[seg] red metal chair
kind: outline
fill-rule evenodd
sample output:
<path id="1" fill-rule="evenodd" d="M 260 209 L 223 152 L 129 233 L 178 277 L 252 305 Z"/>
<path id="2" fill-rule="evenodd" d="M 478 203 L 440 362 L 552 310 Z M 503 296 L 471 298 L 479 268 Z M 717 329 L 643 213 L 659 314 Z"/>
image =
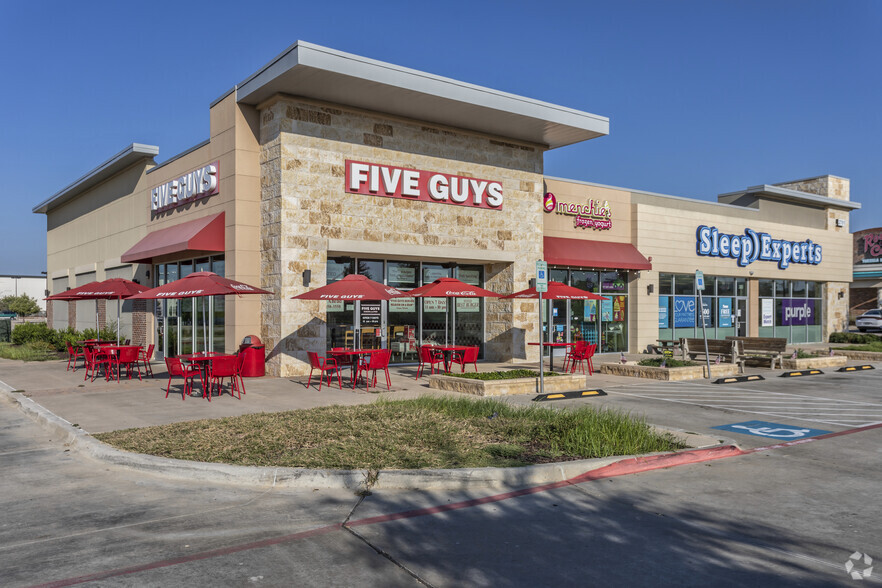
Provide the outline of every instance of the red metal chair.
<path id="1" fill-rule="evenodd" d="M 125 366 L 128 379 L 131 379 L 133 371 L 137 371 L 139 380 L 142 380 L 141 376 L 139 355 L 140 349 L 133 347 L 122 347 L 117 350 L 112 362 L 116 373 L 116 378 L 118 382 L 123 366 Z"/>
<path id="2" fill-rule="evenodd" d="M 307 385 L 307 389 L 311 384 L 311 380 L 314 370 L 320 370 L 319 387 L 321 391 L 322 381 L 327 371 L 328 385 L 331 385 L 331 374 L 336 372 L 340 389 L 342 390 L 342 381 L 340 375 L 340 370 L 335 358 L 327 358 L 319 356 L 316 352 L 307 352 L 310 363 L 311 369 Z"/>
<path id="3" fill-rule="evenodd" d="M 172 377 L 176 376 L 184 378 L 184 387 L 182 393 L 182 400 L 192 392 L 193 378 L 201 375 L 201 371 L 199 367 L 195 365 L 183 365 L 179 358 L 164 358 L 169 376 L 166 397 L 167 398 L 169 393 Z"/>
<path id="4" fill-rule="evenodd" d="M 235 356 L 237 357 L 236 368 L 236 377 L 238 378 L 240 389 L 240 394 L 246 394 L 244 383 L 242 376 L 243 367 L 246 356 L 244 353 L 239 353 Z"/>
<path id="5" fill-rule="evenodd" d="M 144 367 L 145 374 L 149 374 L 152 379 L 153 375 L 152 368 L 150 362 L 153 356 L 155 344 L 150 344 L 145 353 L 143 347 L 138 350 L 139 352 L 138 357 L 139 363 L 143 363 Z"/>
<path id="6" fill-rule="evenodd" d="M 585 373 L 584 363 L 587 363 L 588 367 L 588 374 L 593 376 L 593 365 L 592 358 L 596 350 L 596 344 L 587 344 L 581 348 L 578 354 L 574 352 L 574 355 L 572 361 L 571 371 L 575 373 L 577 364 L 581 369 L 582 373 Z"/>
<path id="7" fill-rule="evenodd" d="M 77 367 L 76 363 L 78 358 L 83 358 L 85 368 L 85 356 L 82 348 L 73 345 L 69 342 L 67 342 L 67 348 L 69 355 L 67 366 L 67 370 L 70 370 L 71 365 L 71 361 L 73 361 L 73 370 L 75 371 Z"/>
<path id="8" fill-rule="evenodd" d="M 462 352 L 455 352 L 451 358 L 451 364 L 455 363 L 461 365 L 461 372 L 464 372 L 465 364 L 470 364 L 474 365 L 476 373 L 478 370 L 477 365 L 477 361 L 479 353 L 479 346 L 474 346 L 466 349 Z"/>
<path id="9" fill-rule="evenodd" d="M 87 346 L 83 348 L 85 360 L 86 373 L 84 377 L 84 381 L 89 378 L 91 372 L 91 381 L 94 382 L 95 378 L 98 374 L 98 370 L 103 367 L 105 378 L 109 379 L 112 368 L 112 358 L 106 353 L 97 348 Z"/>
<path id="10" fill-rule="evenodd" d="M 363 372 L 366 374 L 368 371 L 372 371 L 372 378 L 365 377 L 366 387 L 368 392 L 372 382 L 376 387 L 377 373 L 378 370 L 382 370 L 385 372 L 387 384 L 387 390 L 391 389 L 391 382 L 389 370 L 389 365 L 391 357 L 391 350 L 384 349 L 370 354 L 366 360 L 359 364 L 356 376 L 356 380 L 358 380 L 359 374 Z"/>
<path id="11" fill-rule="evenodd" d="M 419 365 L 417 371 L 416 380 L 420 377 L 423 369 L 426 364 L 429 364 L 431 369 L 431 374 L 435 374 L 435 365 L 437 364 L 444 365 L 444 353 L 429 346 L 423 345 L 418 347 Z"/>
<path id="12" fill-rule="evenodd" d="M 238 393 L 238 398 L 241 399 L 241 394 L 238 387 L 238 374 L 237 365 L 239 361 L 238 357 L 230 355 L 228 356 L 222 356 L 212 357 L 209 363 L 209 383 L 207 391 L 209 402 L 211 399 L 212 388 L 216 383 L 220 396 L 223 392 L 223 378 L 229 378 L 231 387 L 230 391 L 232 396 L 234 391 Z"/>
<path id="13" fill-rule="evenodd" d="M 574 346 L 568 348 L 565 355 L 563 367 L 563 371 L 575 371 L 575 365 L 570 366 L 570 362 L 573 362 L 576 357 L 581 356 L 588 345 L 587 341 L 581 340 L 583 341 L 577 341 Z M 554 348 L 552 348 L 552 354 Z"/>

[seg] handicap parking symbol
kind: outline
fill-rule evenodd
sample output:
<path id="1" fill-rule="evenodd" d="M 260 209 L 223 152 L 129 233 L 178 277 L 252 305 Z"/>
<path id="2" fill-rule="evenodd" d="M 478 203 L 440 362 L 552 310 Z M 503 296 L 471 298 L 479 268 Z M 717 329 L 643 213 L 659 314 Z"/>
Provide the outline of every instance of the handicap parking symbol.
<path id="1" fill-rule="evenodd" d="M 742 434 L 746 434 L 782 440 L 793 440 L 816 436 L 831 433 L 829 431 L 761 421 L 746 421 L 746 422 L 717 426 L 711 428 L 729 431 Z"/>

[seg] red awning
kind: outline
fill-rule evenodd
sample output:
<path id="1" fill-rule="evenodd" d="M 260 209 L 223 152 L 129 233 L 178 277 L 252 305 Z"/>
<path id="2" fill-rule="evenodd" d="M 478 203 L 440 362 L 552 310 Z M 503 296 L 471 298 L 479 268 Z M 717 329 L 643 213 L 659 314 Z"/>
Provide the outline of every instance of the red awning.
<path id="1" fill-rule="evenodd" d="M 151 232 L 121 256 L 121 262 L 150 262 L 155 257 L 188 251 L 209 252 L 225 252 L 225 244 L 224 233 L 225 227 L 224 212 L 215 214 Z"/>
<path id="2" fill-rule="evenodd" d="M 602 241 L 574 239 L 553 237 L 544 237 L 544 260 L 551 265 L 557 265 L 599 268 L 643 270 L 653 269 L 651 263 L 631 243 L 615 243 Z"/>

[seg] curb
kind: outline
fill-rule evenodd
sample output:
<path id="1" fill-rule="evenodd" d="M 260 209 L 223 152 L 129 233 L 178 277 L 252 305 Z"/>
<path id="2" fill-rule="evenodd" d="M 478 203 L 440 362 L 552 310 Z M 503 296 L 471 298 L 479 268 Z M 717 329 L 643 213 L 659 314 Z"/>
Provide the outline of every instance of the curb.
<path id="1" fill-rule="evenodd" d="M 302 468 L 241 466 L 164 458 L 120 450 L 107 445 L 0 381 L 0 397 L 7 403 L 15 406 L 44 429 L 52 433 L 71 450 L 104 463 L 131 470 L 184 480 L 239 485 L 290 488 L 331 489 L 345 489 L 361 492 L 369 490 L 460 490 L 521 487 L 565 481 L 624 460 L 662 455 L 673 455 L 679 452 L 656 453 L 639 456 L 618 456 L 508 468 L 479 468 L 420 470 L 315 470 Z M 687 443 L 708 443 L 697 448 L 717 447 L 726 442 L 717 437 L 691 434 L 676 430 L 661 429 L 679 436 Z"/>

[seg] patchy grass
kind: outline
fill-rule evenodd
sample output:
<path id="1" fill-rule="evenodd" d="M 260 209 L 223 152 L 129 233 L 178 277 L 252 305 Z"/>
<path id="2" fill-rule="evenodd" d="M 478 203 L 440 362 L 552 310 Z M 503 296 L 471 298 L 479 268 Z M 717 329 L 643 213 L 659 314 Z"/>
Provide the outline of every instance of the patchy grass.
<path id="1" fill-rule="evenodd" d="M 532 378 L 539 378 L 539 372 L 535 370 L 520 369 L 502 371 L 484 372 L 446 373 L 443 375 L 468 379 L 472 379 L 486 381 L 511 379 Z M 545 377 L 556 376 L 561 375 L 555 372 L 547 371 L 543 373 Z"/>
<path id="2" fill-rule="evenodd" d="M 670 368 L 679 367 L 687 367 L 700 365 L 699 363 L 688 360 L 680 360 L 672 358 L 667 358 L 666 367 Z M 637 365 L 643 366 L 656 367 L 661 367 L 661 364 L 664 359 L 663 357 L 659 357 L 655 358 L 652 358 L 640 360 Z"/>
<path id="3" fill-rule="evenodd" d="M 98 434 L 97 438 L 121 449 L 171 458 L 243 465 L 300 467 L 318 469 L 412 469 L 522 466 L 537 463 L 674 450 L 682 447 L 671 435 L 654 432 L 644 421 L 620 412 L 586 407 L 568 411 L 538 407 L 515 407 L 497 400 L 424 396 L 413 400 L 388 401 L 381 398 L 373 404 L 347 407 L 337 406 L 279 413 L 263 413 Z"/>
<path id="4" fill-rule="evenodd" d="M 17 345 L 10 343 L 0 343 L 0 358 L 6 359 L 28 361 L 43 361 L 56 360 L 66 356 L 55 351 L 51 345 L 41 341 L 35 341 L 21 345 Z"/>

